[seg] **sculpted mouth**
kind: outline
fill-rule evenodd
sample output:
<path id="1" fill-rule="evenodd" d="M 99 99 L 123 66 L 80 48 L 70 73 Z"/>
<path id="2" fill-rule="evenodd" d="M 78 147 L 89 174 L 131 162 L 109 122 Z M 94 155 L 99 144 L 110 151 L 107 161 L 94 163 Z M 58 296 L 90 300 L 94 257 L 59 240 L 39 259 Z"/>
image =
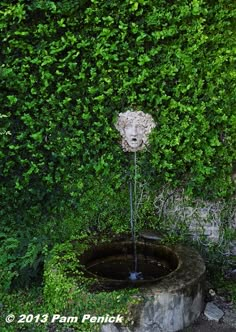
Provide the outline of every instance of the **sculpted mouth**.
<path id="1" fill-rule="evenodd" d="M 133 143 L 134 142 L 137 142 L 137 138 L 132 138 Z"/>

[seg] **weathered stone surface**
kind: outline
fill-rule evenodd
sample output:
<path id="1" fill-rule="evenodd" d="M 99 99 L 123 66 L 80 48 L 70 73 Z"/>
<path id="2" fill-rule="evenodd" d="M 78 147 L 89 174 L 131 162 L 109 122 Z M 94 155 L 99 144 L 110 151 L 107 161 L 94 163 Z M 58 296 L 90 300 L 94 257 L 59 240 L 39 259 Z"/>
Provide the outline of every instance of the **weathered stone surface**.
<path id="1" fill-rule="evenodd" d="M 187 225 L 194 240 L 199 240 L 202 235 L 206 236 L 209 241 L 216 242 L 221 241 L 223 235 L 221 231 L 222 215 L 225 215 L 225 211 L 227 211 L 227 220 L 231 229 L 236 229 L 236 203 L 234 204 L 234 208 L 227 209 L 227 205 L 225 201 L 210 201 L 198 199 L 193 200 L 188 197 L 183 190 L 174 191 L 174 190 L 163 191 L 156 197 L 154 202 L 157 215 L 161 215 L 166 218 L 172 220 L 171 230 L 178 230 L 178 223 L 183 222 Z M 236 243 L 232 244 L 231 251 L 232 255 L 236 255 Z"/>
<path id="2" fill-rule="evenodd" d="M 180 291 L 178 291 L 175 293 L 165 293 L 157 294 L 145 304 L 140 316 L 139 328 L 136 329 L 135 332 L 140 332 L 144 331 L 151 332 L 158 332 L 167 331 L 171 332 L 178 331 L 179 329 L 189 325 L 192 321 L 198 317 L 202 309 L 202 290 L 200 286 L 195 292 L 195 296 L 187 296 Z"/>
<path id="3" fill-rule="evenodd" d="M 233 311 L 231 311 L 227 310 L 223 318 L 223 321 L 229 325 L 235 328 L 236 330 L 236 311 L 231 310 Z"/>
<path id="4" fill-rule="evenodd" d="M 224 312 L 220 309 L 212 302 L 208 302 L 204 311 L 204 315 L 210 320 L 213 320 L 218 322 L 223 316 L 224 314 Z"/>
<path id="5" fill-rule="evenodd" d="M 106 324 L 102 326 L 100 332 L 131 332 L 129 328 L 125 327 L 117 327 L 113 324 Z"/>

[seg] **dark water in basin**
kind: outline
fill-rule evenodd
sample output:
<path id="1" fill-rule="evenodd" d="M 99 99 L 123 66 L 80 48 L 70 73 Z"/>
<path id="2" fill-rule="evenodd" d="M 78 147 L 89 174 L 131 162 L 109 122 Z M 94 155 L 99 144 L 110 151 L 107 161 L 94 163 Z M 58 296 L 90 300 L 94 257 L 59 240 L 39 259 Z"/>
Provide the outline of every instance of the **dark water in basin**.
<path id="1" fill-rule="evenodd" d="M 94 274 L 98 276 L 116 280 L 128 280 L 132 271 L 134 271 L 134 259 L 132 255 L 121 256 L 115 255 L 117 256 L 110 256 L 92 261 L 93 262 L 88 263 L 86 267 L 89 272 Z M 142 278 L 144 280 L 153 280 L 168 274 L 173 270 L 168 263 L 164 260 L 158 260 L 154 257 L 146 257 L 143 255 L 138 255 L 138 267 L 137 271 L 141 272 Z"/>

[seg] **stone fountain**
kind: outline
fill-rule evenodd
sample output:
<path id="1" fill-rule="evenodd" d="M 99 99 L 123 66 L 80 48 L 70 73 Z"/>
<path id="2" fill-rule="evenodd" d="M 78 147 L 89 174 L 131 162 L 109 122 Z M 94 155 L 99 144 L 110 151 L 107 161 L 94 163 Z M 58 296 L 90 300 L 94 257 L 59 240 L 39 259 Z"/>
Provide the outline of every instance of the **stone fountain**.
<path id="1" fill-rule="evenodd" d="M 137 176 L 137 161 L 136 152 L 144 149 L 148 144 L 148 136 L 153 128 L 156 126 L 152 116 L 141 111 L 136 111 L 133 109 L 131 109 L 119 114 L 118 119 L 116 123 L 116 129 L 120 132 L 122 139 L 121 143 L 122 147 L 125 152 L 130 152 L 134 153 L 134 180 L 132 186 L 132 181 L 130 181 L 130 221 L 132 237 L 133 246 L 134 264 L 133 269 L 129 273 L 129 278 L 132 282 L 143 278 L 143 272 L 137 270 L 138 268 L 138 260 L 136 246 L 136 227 L 135 227 L 137 216 L 137 186 L 136 182 Z"/>
<path id="2" fill-rule="evenodd" d="M 99 241 L 100 245 L 90 245 L 82 252 L 76 251 L 76 240 L 74 249 L 78 258 L 80 269 L 82 265 L 84 276 L 97 281 L 103 290 L 108 291 L 132 287 L 138 288 L 137 297 L 142 300 L 136 305 L 129 308 L 135 324 L 128 327 L 121 324 L 102 324 L 100 332 L 173 332 L 178 331 L 188 326 L 199 316 L 203 309 L 204 300 L 205 264 L 200 255 L 192 248 L 180 245 L 168 246 L 160 243 L 160 238 L 155 236 L 137 236 L 135 228 L 137 220 L 136 166 L 137 152 L 146 148 L 148 144 L 148 136 L 155 125 L 151 115 L 132 109 L 127 111 L 119 114 L 118 119 L 115 125 L 121 135 L 121 144 L 124 151 L 134 155 L 134 175 L 130 182 L 130 210 L 131 238 L 126 236 L 117 239 Z M 55 268 L 50 273 L 57 273 Z"/>
<path id="3" fill-rule="evenodd" d="M 127 241 L 107 243 L 88 250 L 79 258 L 84 267 L 88 277 L 98 278 L 104 289 L 114 289 L 128 287 L 139 287 L 140 295 L 145 300 L 142 305 L 132 309 L 135 319 L 133 328 L 111 324 L 102 325 L 101 332 L 172 332 L 180 330 L 189 325 L 198 317 L 203 308 L 203 304 L 205 273 L 205 265 L 201 257 L 194 249 L 181 246 L 167 246 L 159 244 L 158 241 L 141 240 L 137 241 L 135 227 L 137 219 L 136 186 L 136 153 L 146 148 L 148 144 L 148 136 L 156 125 L 151 115 L 132 109 L 120 114 L 115 125 L 121 136 L 121 143 L 123 150 L 134 154 L 134 178 L 130 185 L 130 218 L 132 241 Z"/>

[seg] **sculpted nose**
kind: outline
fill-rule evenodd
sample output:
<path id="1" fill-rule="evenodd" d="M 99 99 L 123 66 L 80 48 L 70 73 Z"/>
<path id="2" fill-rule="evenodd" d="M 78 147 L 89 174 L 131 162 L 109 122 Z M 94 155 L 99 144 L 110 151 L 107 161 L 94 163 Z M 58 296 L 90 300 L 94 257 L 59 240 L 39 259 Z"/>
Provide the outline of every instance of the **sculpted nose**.
<path id="1" fill-rule="evenodd" d="M 137 130 L 136 126 L 133 126 L 132 131 L 132 133 L 135 137 L 137 134 Z"/>

